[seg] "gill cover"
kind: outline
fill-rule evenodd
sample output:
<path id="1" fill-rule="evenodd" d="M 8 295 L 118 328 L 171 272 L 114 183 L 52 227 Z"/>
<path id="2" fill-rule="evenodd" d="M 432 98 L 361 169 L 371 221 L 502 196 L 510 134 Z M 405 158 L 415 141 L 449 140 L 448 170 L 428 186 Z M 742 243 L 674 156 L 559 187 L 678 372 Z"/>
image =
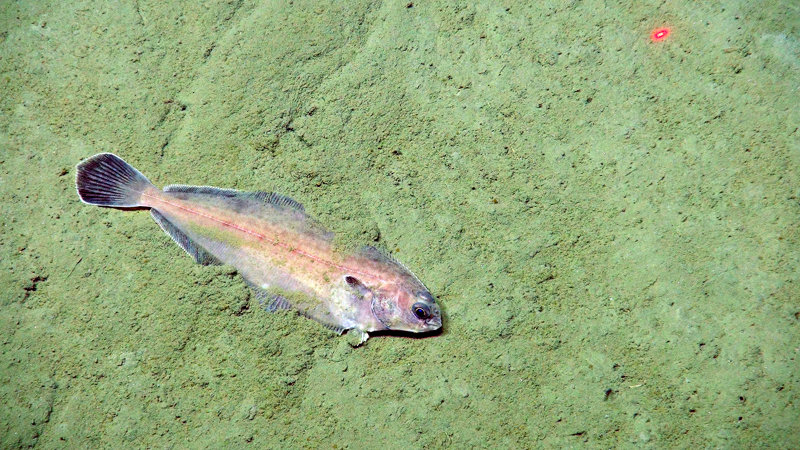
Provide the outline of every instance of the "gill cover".
<path id="1" fill-rule="evenodd" d="M 377 318 L 386 329 L 393 329 L 394 322 L 401 317 L 400 311 L 398 311 L 399 306 L 394 299 L 387 296 L 378 294 L 379 295 L 374 295 L 371 304 L 372 314 Z"/>

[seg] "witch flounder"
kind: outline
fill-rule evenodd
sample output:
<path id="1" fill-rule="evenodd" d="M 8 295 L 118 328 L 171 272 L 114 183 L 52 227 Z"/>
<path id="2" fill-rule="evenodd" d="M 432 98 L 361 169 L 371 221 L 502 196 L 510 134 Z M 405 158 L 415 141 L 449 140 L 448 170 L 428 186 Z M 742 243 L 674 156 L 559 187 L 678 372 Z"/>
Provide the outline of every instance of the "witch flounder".
<path id="1" fill-rule="evenodd" d="M 248 192 L 204 186 L 170 185 L 159 191 L 143 174 L 114 154 L 100 153 L 77 164 L 76 184 L 79 196 L 84 203 L 111 208 L 146 208 L 161 228 L 200 264 L 227 264 L 235 267 L 252 289 L 262 306 L 269 311 L 290 309 L 315 320 L 340 334 L 348 330 L 358 333 L 361 344 L 375 331 L 394 330 L 418 333 L 439 330 L 442 325 L 440 309 L 431 293 L 413 273 L 390 255 L 373 247 L 367 246 L 347 254 L 334 248 L 333 235 L 306 214 L 302 205 L 289 197 L 267 192 Z"/>

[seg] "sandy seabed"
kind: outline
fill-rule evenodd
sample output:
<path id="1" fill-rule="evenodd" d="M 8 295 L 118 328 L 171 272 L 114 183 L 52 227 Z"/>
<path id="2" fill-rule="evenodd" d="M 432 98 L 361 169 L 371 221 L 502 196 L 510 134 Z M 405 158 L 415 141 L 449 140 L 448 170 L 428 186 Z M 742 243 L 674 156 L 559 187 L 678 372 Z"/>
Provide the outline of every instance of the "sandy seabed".
<path id="1" fill-rule="evenodd" d="M 465 8 L 458 2 L 168 2 L 142 0 L 1 2 L 0 20 L 0 447 L 279 447 L 374 448 L 626 446 L 679 447 L 800 447 L 800 227 L 800 29 L 800 10 L 794 1 L 752 2 L 631 1 L 483 2 Z M 103 151 L 116 152 L 160 185 L 181 183 L 278 192 L 293 197 L 345 242 L 377 242 L 410 266 L 438 298 L 445 315 L 444 333 L 424 340 L 377 336 L 359 349 L 308 319 L 262 311 L 232 267 L 197 267 L 146 214 L 83 206 L 74 191 L 74 167 L 81 159 Z M 649 37 L 660 26 L 671 31 L 660 43 Z"/>

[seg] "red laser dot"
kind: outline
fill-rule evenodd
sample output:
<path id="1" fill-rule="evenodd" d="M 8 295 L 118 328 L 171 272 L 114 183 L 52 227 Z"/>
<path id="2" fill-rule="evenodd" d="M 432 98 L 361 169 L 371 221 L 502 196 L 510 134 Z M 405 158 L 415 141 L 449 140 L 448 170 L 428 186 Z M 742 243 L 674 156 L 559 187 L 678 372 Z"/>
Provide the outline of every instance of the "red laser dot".
<path id="1" fill-rule="evenodd" d="M 658 42 L 664 40 L 670 33 L 670 29 L 668 28 L 660 28 L 652 32 L 651 36 L 651 40 L 654 42 Z"/>

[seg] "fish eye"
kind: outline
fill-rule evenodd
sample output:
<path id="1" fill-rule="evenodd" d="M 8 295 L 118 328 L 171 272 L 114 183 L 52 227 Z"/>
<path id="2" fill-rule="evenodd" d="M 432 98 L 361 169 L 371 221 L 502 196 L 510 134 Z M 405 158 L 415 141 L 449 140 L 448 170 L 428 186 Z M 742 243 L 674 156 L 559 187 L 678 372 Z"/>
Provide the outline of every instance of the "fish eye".
<path id="1" fill-rule="evenodd" d="M 424 320 L 430 317 L 430 309 L 426 304 L 417 302 L 412 305 L 412 311 L 417 318 L 421 320 Z"/>

